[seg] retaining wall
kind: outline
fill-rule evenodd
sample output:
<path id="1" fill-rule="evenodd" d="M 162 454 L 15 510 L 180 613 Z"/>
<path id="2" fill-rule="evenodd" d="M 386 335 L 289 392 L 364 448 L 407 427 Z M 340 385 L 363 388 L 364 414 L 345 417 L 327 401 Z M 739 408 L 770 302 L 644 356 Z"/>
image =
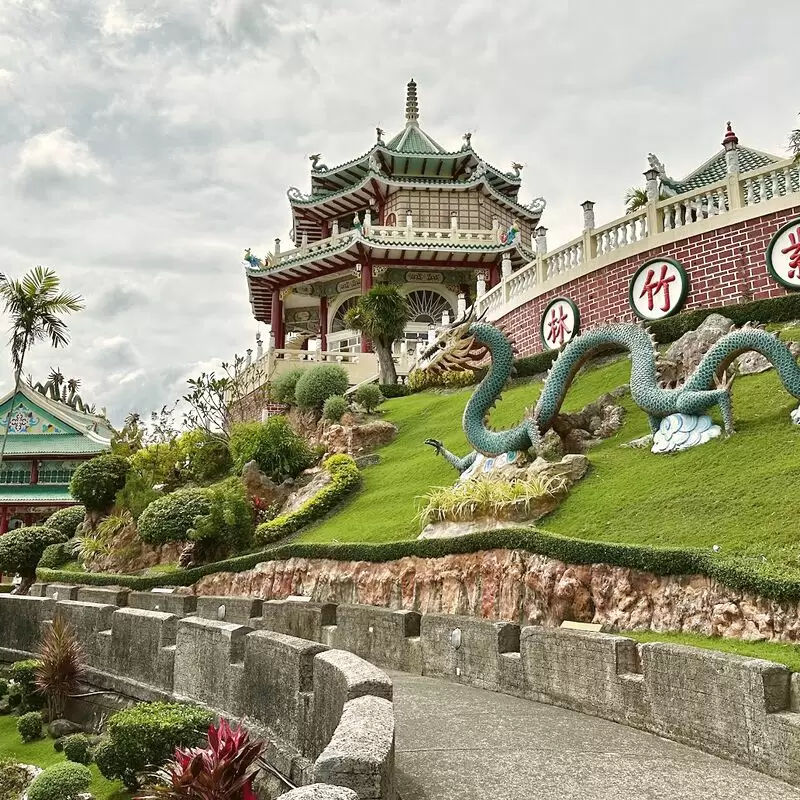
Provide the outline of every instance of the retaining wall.
<path id="1" fill-rule="evenodd" d="M 43 628 L 58 613 L 73 625 L 86 651 L 89 683 L 139 700 L 182 699 L 205 704 L 219 714 L 242 722 L 268 741 L 266 759 L 297 785 L 332 784 L 324 793 L 299 794 L 295 796 L 394 800 L 394 722 L 391 681 L 381 670 L 353 654 L 318 643 L 232 621 L 260 611 L 261 602 L 225 597 L 223 614 L 218 602 L 182 600 L 154 593 L 147 599 L 136 593 L 96 590 L 63 591 L 54 587 L 36 587 L 40 596 L 0 595 L 0 660 L 16 660 L 36 652 Z M 179 616 L 170 612 L 137 607 L 149 604 L 187 610 L 196 606 L 203 616 Z M 114 599 L 126 605 L 66 599 L 62 596 Z M 336 790 L 335 786 L 353 789 L 355 795 Z"/>
<path id="2" fill-rule="evenodd" d="M 289 697 L 300 701 L 310 690 L 316 712 L 314 736 L 305 738 L 305 754 L 316 754 L 322 745 L 312 737 L 331 738 L 316 763 L 315 778 L 351 786 L 364 797 L 392 790 L 381 785 L 388 773 L 370 773 L 369 787 L 355 783 L 363 777 L 337 749 L 347 743 L 380 741 L 384 752 L 391 746 L 380 738 L 388 726 L 390 686 L 356 657 L 377 661 L 387 668 L 440 677 L 578 711 L 622 723 L 701 749 L 800 786 L 800 674 L 772 662 L 664 643 L 640 644 L 623 636 L 516 624 L 441 614 L 428 614 L 368 606 L 324 604 L 298 599 L 263 602 L 260 617 L 250 619 L 250 629 L 270 625 L 274 630 L 246 634 L 247 647 L 289 648 L 293 654 L 259 658 L 261 664 L 277 663 L 290 672 L 294 684 L 277 672 L 267 686 L 290 685 Z M 201 608 L 214 620 L 186 619 L 180 624 L 212 632 L 227 624 L 219 621 L 220 607 L 231 608 L 229 597 L 205 598 Z M 267 709 L 260 709 L 257 699 L 244 693 L 246 700 L 273 729 L 278 724 Z M 278 714 L 302 724 L 303 708 L 274 709 Z M 287 634 L 300 629 L 319 644 L 298 640 Z M 303 739 L 299 730 L 278 728 L 286 738 Z M 21 623 L 10 621 L 7 630 L 18 630 Z M 243 672 L 251 673 L 247 660 Z M 28 619 L 35 612 L 25 608 Z M 7 598 L 18 603 L 26 598 Z"/>

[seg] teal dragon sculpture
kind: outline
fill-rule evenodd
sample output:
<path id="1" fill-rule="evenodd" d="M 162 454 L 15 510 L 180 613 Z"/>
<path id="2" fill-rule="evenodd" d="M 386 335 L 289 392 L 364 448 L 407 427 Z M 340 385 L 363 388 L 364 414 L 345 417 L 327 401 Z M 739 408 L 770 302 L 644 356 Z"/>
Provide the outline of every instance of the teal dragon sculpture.
<path id="1" fill-rule="evenodd" d="M 701 415 L 718 405 L 722 414 L 726 435 L 734 432 L 730 389 L 733 378 L 728 379 L 726 369 L 742 352 L 755 351 L 766 357 L 776 369 L 785 388 L 796 398 L 800 399 L 800 370 L 789 348 L 772 333 L 748 326 L 731 332 L 719 339 L 708 351 L 693 373 L 677 388 L 667 389 L 659 387 L 655 343 L 651 334 L 640 325 L 631 323 L 608 324 L 586 331 L 563 347 L 548 373 L 536 406 L 516 427 L 502 431 L 492 431 L 486 425 L 487 416 L 498 400 L 506 383 L 513 374 L 514 347 L 502 330 L 477 318 L 472 310 L 464 320 L 456 320 L 421 354 L 417 367 L 434 373 L 476 368 L 489 353 L 491 361 L 488 371 L 468 402 L 463 415 L 463 429 L 474 450 L 462 458 L 453 455 L 436 438 L 425 441 L 461 473 L 472 465 L 479 453 L 489 457 L 537 447 L 543 434 L 552 426 L 568 390 L 578 371 L 588 360 L 609 351 L 628 350 L 631 360 L 631 397 L 648 416 L 651 431 L 655 434 L 664 418 L 674 414 Z"/>

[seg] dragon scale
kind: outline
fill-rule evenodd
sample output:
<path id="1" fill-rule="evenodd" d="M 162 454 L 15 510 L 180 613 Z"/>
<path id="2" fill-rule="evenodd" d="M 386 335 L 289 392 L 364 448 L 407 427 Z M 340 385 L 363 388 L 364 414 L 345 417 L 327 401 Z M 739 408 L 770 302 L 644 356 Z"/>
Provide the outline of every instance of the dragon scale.
<path id="1" fill-rule="evenodd" d="M 773 334 L 748 326 L 730 332 L 715 343 L 683 385 L 673 389 L 659 387 L 654 342 L 649 333 L 639 325 L 627 323 L 605 325 L 585 332 L 565 346 L 549 371 L 534 411 L 514 427 L 503 431 L 491 431 L 486 424 L 486 418 L 513 372 L 513 347 L 499 328 L 471 318 L 456 324 L 423 354 L 424 368 L 440 371 L 445 368 L 474 366 L 476 359 L 489 351 L 491 362 L 488 373 L 475 390 L 464 411 L 463 429 L 474 451 L 461 459 L 448 452 L 438 440 L 427 440 L 455 467 L 461 471 L 472 464 L 479 453 L 492 457 L 508 452 L 539 446 L 540 436 L 552 426 L 574 377 L 586 361 L 608 350 L 628 350 L 631 361 L 631 397 L 647 415 L 652 432 L 657 432 L 662 419 L 676 413 L 699 416 L 706 413 L 714 406 L 720 406 L 727 434 L 734 431 L 729 381 L 720 378 L 732 361 L 744 352 L 755 351 L 766 357 L 775 368 L 786 390 L 800 400 L 800 370 L 789 348 Z"/>

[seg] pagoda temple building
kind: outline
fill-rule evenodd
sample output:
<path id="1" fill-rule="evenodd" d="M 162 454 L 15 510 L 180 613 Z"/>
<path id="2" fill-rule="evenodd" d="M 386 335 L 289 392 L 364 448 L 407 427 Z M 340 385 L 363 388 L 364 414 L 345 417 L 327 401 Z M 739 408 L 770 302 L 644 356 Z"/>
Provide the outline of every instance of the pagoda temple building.
<path id="1" fill-rule="evenodd" d="M 112 432 L 103 418 L 79 410 L 66 402 L 58 401 L 23 383 L 17 393 L 9 392 L 0 401 L 0 437 L 4 435 L 7 418 L 9 431 L 0 470 L 0 534 L 15 528 L 39 523 L 57 509 L 76 504 L 69 491 L 69 484 L 73 473 L 80 463 L 110 449 Z"/>
<path id="2" fill-rule="evenodd" d="M 421 127 L 416 83 L 412 80 L 407 87 L 404 128 L 390 138 L 379 127 L 371 149 L 333 168 L 323 164 L 319 154 L 311 156 L 310 192 L 291 187 L 287 194 L 292 217 L 291 248 L 286 248 L 276 238 L 274 251 L 261 260 L 247 249 L 245 257 L 250 299 L 255 319 L 270 326 L 269 357 L 280 367 L 280 360 L 337 361 L 350 369 L 353 383 L 375 376 L 378 366 L 368 340 L 344 326 L 344 314 L 376 282 L 396 284 L 407 298 L 412 313 L 403 340 L 396 343 L 399 373 L 435 324 L 441 325 L 516 269 L 534 260 L 535 240 L 545 232 L 538 225 L 545 203 L 541 197 L 525 204 L 520 198 L 522 165 L 514 163 L 508 173 L 488 163 L 473 148 L 469 132 L 458 149 L 446 149 Z"/>

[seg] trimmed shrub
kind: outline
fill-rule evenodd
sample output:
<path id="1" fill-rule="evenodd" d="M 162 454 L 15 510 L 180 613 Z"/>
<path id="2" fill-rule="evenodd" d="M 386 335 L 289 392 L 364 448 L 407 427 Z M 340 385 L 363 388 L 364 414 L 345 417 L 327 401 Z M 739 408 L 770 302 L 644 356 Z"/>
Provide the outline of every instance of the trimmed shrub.
<path id="1" fill-rule="evenodd" d="M 57 510 L 47 518 L 45 526 L 51 528 L 58 530 L 64 534 L 66 540 L 73 538 L 76 534 L 78 526 L 83 522 L 86 512 L 85 507 L 81 505 L 77 505 Z"/>
<path id="2" fill-rule="evenodd" d="M 19 686 L 11 685 L 8 690 L 8 696 L 9 708 L 13 709 L 19 707 L 22 701 L 22 692 Z"/>
<path id="3" fill-rule="evenodd" d="M 101 512 L 108 510 L 113 504 L 117 494 L 125 485 L 126 479 L 130 466 L 128 460 L 119 456 L 105 454 L 94 458 L 81 464 L 75 471 L 70 482 L 70 493 L 90 511 Z"/>
<path id="4" fill-rule="evenodd" d="M 209 511 L 196 519 L 193 528 L 189 531 L 191 539 L 206 546 L 215 545 L 227 552 L 245 549 L 251 542 L 254 527 L 253 508 L 248 498 L 245 487 L 239 478 L 233 477 L 203 490 L 209 503 Z"/>
<path id="5" fill-rule="evenodd" d="M 53 544 L 49 545 L 44 549 L 37 565 L 42 567 L 56 569 L 69 562 L 73 557 L 70 542 Z"/>
<path id="6" fill-rule="evenodd" d="M 210 511 L 211 503 L 204 489 L 193 488 L 179 490 L 159 498 L 145 508 L 138 520 L 138 533 L 142 540 L 152 545 L 160 545 L 168 542 L 188 540 L 198 518 Z"/>
<path id="7" fill-rule="evenodd" d="M 333 395 L 325 400 L 323 407 L 323 417 L 332 422 L 339 422 L 349 408 L 347 400 L 342 395 Z"/>
<path id="8" fill-rule="evenodd" d="M 197 484 L 206 484 L 219 480 L 230 473 L 233 462 L 227 442 L 200 429 L 196 429 L 182 434 L 176 442 L 183 457 L 183 466 L 181 472 L 184 478 Z"/>
<path id="9" fill-rule="evenodd" d="M 372 413 L 384 399 L 380 389 L 377 384 L 371 383 L 363 384 L 357 388 L 354 394 L 355 401 L 364 408 L 367 413 Z"/>
<path id="10" fill-rule="evenodd" d="M 89 737 L 86 734 L 78 733 L 67 736 L 63 741 L 63 751 L 66 757 L 69 761 L 81 764 L 87 764 L 91 763 L 91 745 Z"/>
<path id="11" fill-rule="evenodd" d="M 157 702 L 153 703 L 143 703 L 121 711 L 111 717 L 107 726 L 108 737 L 95 748 L 94 759 L 104 777 L 111 779 L 119 778 L 131 790 L 139 788 L 139 775 L 152 765 L 162 765 L 172 756 L 176 748 L 199 745 L 203 740 L 204 735 L 214 718 L 213 714 L 194 705 Z"/>
<path id="12" fill-rule="evenodd" d="M 0 678 L 0 698 L 4 697 L 8 692 L 9 687 L 9 683 L 5 678 Z"/>
<path id="13" fill-rule="evenodd" d="M 531 356 L 518 359 L 514 362 L 514 368 L 516 371 L 516 377 L 529 377 L 541 374 L 547 372 L 558 355 L 558 351 L 547 351 Z"/>
<path id="14" fill-rule="evenodd" d="M 10 679 L 19 686 L 23 696 L 31 694 L 36 691 L 36 682 L 37 672 L 42 663 L 37 659 L 25 659 L 13 663 L 9 669 L 8 674 Z"/>
<path id="15" fill-rule="evenodd" d="M 296 405 L 295 391 L 296 385 L 300 378 L 305 374 L 306 370 L 302 368 L 295 368 L 278 376 L 270 382 L 269 393 L 269 398 L 271 402 L 292 405 Z"/>
<path id="16" fill-rule="evenodd" d="M 91 772 L 85 765 L 69 762 L 54 765 L 44 770 L 31 784 L 28 790 L 28 800 L 75 800 L 81 794 L 87 791 L 91 782 Z"/>
<path id="17" fill-rule="evenodd" d="M 261 524 L 256 528 L 256 539 L 263 544 L 274 542 L 298 530 L 310 522 L 321 517 L 329 511 L 359 484 L 360 472 L 352 457 L 345 455 L 333 455 L 324 462 L 323 467 L 331 474 L 331 482 L 323 488 L 294 511 Z"/>
<path id="18" fill-rule="evenodd" d="M 35 526 L 21 528 L 11 531 L 0 537 L 0 571 L 13 574 L 17 573 L 25 579 L 32 579 L 35 575 L 36 568 L 45 549 L 52 544 L 62 543 L 67 540 L 62 532 L 47 527 Z"/>
<path id="19" fill-rule="evenodd" d="M 270 417 L 265 423 L 254 422 L 235 425 L 231 433 L 230 445 L 236 471 L 240 474 L 246 463 L 255 460 L 258 464 L 260 469 L 274 480 L 279 481 L 287 477 L 295 477 L 314 463 L 315 457 L 305 440 L 292 429 L 285 416 Z"/>
<path id="20" fill-rule="evenodd" d="M 411 392 L 407 385 L 398 383 L 399 384 L 380 384 L 379 389 L 382 395 L 386 399 L 408 396 Z"/>
<path id="21" fill-rule="evenodd" d="M 42 714 L 38 711 L 32 711 L 22 715 L 17 721 L 17 728 L 23 742 L 30 742 L 42 737 L 43 721 Z"/>
<path id="22" fill-rule="evenodd" d="M 344 395 L 349 385 L 349 379 L 346 371 L 342 366 L 331 364 L 322 364 L 305 371 L 298 381 L 295 387 L 295 397 L 298 405 L 305 409 L 322 409 L 325 400 L 334 395 Z"/>

